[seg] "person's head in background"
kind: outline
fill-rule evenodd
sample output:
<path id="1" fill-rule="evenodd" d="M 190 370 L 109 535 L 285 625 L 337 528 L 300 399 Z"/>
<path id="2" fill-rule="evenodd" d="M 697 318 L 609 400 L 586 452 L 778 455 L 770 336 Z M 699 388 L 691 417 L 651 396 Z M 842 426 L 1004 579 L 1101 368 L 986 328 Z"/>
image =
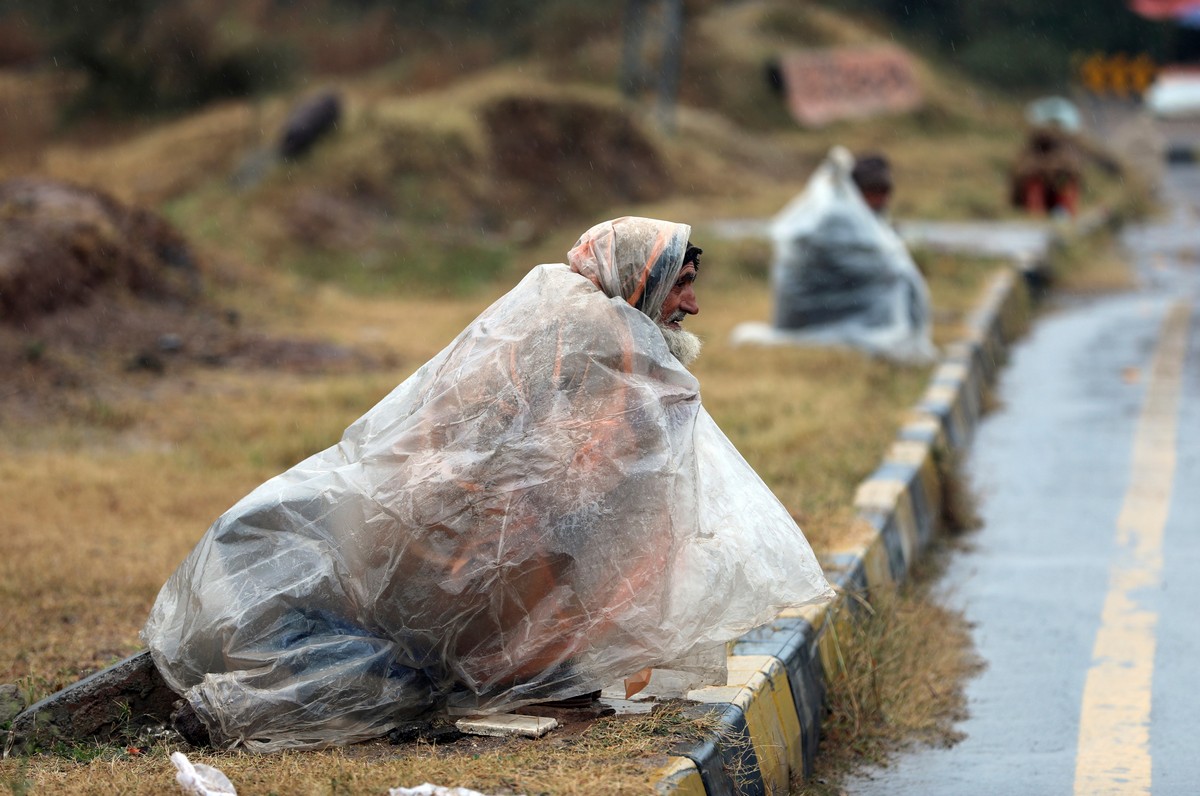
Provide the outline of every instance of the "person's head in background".
<path id="1" fill-rule="evenodd" d="M 891 197 L 893 186 L 890 164 L 886 157 L 881 154 L 872 153 L 861 156 L 856 160 L 851 176 L 868 206 L 877 214 L 885 214 Z"/>

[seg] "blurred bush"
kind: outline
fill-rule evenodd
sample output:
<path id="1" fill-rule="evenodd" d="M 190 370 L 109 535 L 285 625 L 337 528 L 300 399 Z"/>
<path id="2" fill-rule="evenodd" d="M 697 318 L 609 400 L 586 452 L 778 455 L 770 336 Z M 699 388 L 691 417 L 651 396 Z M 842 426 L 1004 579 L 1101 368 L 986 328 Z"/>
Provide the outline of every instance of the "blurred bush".
<path id="1" fill-rule="evenodd" d="M 52 57 L 56 66 L 80 70 L 88 79 L 67 112 L 154 113 L 190 108 L 214 99 L 241 96 L 286 83 L 296 59 L 285 45 L 246 34 L 234 35 L 237 25 L 229 25 L 226 11 L 219 2 L 173 2 L 169 0 L 107 0 L 102 3 L 80 3 L 73 0 L 9 0 L 7 17 L 35 27 L 41 38 L 43 55 Z"/>
<path id="2" fill-rule="evenodd" d="M 0 11 L 0 68 L 25 67 L 37 62 L 44 55 L 45 47 L 36 29 L 25 16 L 11 9 L 6 11 Z M 0 10 L 5 7 L 0 3 Z"/>
<path id="3" fill-rule="evenodd" d="M 823 0 L 824 4 L 837 9 L 872 12 L 888 30 L 902 31 L 909 39 L 939 51 L 945 60 L 960 65 L 968 74 L 999 87 L 1018 90 L 1050 90 L 1065 87 L 1074 79 L 1073 60 L 1076 53 L 1095 51 L 1136 53 L 1144 52 L 1159 60 L 1180 60 L 1200 54 L 1200 39 L 1174 24 L 1150 21 L 1129 11 L 1127 0 L 1090 0 L 1085 3 L 1049 2 L 1042 0 L 872 0 Z"/>

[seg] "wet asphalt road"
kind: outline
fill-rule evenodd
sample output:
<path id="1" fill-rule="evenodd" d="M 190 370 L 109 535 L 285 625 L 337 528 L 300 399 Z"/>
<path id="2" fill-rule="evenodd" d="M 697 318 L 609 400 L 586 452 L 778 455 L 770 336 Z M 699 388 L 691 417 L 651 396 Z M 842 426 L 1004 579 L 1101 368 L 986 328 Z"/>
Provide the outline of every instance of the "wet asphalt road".
<path id="1" fill-rule="evenodd" d="M 1091 794 L 1114 793 L 1200 794 L 1200 167 L 1170 170 L 1163 188 L 1172 208 L 1162 219 L 1127 231 L 1124 241 L 1143 286 L 1134 293 L 1063 304 L 1039 320 L 1031 334 L 1018 346 L 997 387 L 1001 406 L 982 423 L 968 462 L 985 524 L 953 558 L 941 588 L 946 604 L 961 608 L 975 627 L 974 638 L 987 669 L 967 684 L 970 718 L 958 727 L 967 737 L 953 748 L 917 750 L 848 784 L 849 794 Z"/>

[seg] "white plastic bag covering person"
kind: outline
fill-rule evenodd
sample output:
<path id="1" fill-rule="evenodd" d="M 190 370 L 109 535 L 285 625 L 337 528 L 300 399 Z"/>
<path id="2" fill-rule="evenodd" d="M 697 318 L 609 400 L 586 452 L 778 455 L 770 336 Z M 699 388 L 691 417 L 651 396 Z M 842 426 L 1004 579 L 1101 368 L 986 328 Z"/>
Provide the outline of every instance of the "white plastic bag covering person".
<path id="1" fill-rule="evenodd" d="M 626 676 L 732 639 L 784 608 L 827 599 L 833 594 L 799 527 L 701 407 L 697 380 L 669 353 L 663 334 L 639 304 L 656 314 L 679 275 L 690 227 L 668 222 L 624 217 L 589 229 L 569 255 L 570 264 L 539 265 L 438 354 L 346 430 L 340 442 L 258 487 L 217 520 L 161 591 L 142 634 L 164 679 L 190 702 L 218 747 L 242 746 L 259 751 L 347 743 L 374 737 L 431 707 L 488 712 L 595 691 Z"/>
<path id="2" fill-rule="evenodd" d="M 854 162 L 848 150 L 836 146 L 811 178 L 804 191 L 776 216 L 771 226 L 774 249 L 772 280 L 775 306 L 772 326 L 751 322 L 739 325 L 733 332 L 733 343 L 843 345 L 902 362 L 920 364 L 932 361 L 937 356 L 930 337 L 930 311 L 927 287 L 900 237 L 867 206 L 850 175 Z"/>

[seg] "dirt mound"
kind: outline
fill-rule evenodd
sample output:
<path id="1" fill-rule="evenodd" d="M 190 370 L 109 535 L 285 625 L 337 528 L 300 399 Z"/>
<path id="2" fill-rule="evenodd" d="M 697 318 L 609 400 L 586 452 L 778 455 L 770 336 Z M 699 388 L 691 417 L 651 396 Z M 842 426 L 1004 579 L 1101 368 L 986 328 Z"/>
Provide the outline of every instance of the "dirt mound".
<path id="1" fill-rule="evenodd" d="M 99 293 L 113 290 L 160 301 L 190 302 L 198 293 L 199 277 L 196 263 L 183 237 L 165 221 L 150 212 L 124 206 L 106 194 L 48 180 L 25 179 L 0 182 L 0 323 L 16 324 L 69 307 L 91 304 Z"/>
<path id="2" fill-rule="evenodd" d="M 539 214 L 558 219 L 586 215 L 616 204 L 648 202 L 666 198 L 673 186 L 659 153 L 626 112 L 614 106 L 608 107 L 577 100 L 554 100 L 536 97 L 509 97 L 496 101 L 484 110 L 483 117 L 497 174 L 512 193 L 511 201 L 531 207 Z"/>
<path id="3" fill-rule="evenodd" d="M 215 305 L 202 291 L 202 269 L 184 237 L 164 219 L 148 211 L 126 206 L 102 193 L 52 181 L 22 180 L 0 183 L 0 372 L 7 374 L 0 390 L 0 406 L 21 409 L 25 419 L 76 404 L 79 395 L 118 399 L 141 379 L 183 372 L 195 366 L 282 370 L 301 373 L 358 370 L 387 363 L 361 352 L 317 341 L 274 338 L 243 328 L 238 315 Z"/>

